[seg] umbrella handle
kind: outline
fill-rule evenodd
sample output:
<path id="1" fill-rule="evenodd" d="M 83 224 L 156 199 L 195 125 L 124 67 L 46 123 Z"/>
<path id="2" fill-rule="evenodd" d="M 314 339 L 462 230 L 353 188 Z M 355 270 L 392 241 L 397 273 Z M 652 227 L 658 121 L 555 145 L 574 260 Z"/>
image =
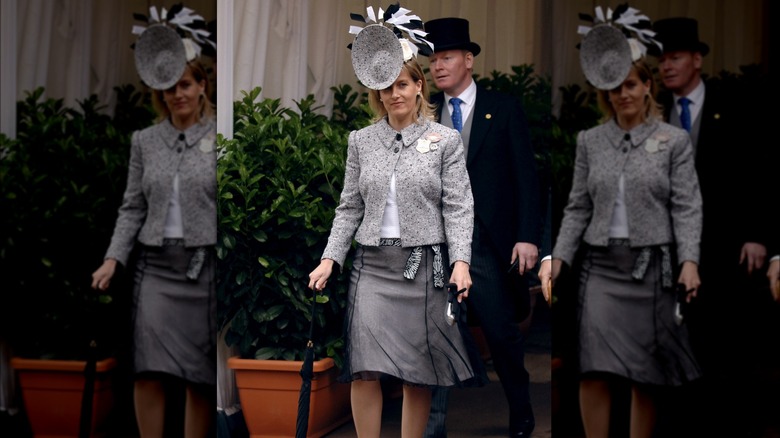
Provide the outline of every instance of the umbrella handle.
<path id="1" fill-rule="evenodd" d="M 310 342 L 313 342 L 313 337 L 315 325 L 316 302 L 317 291 L 315 289 L 313 292 L 312 306 L 311 309 L 311 322 L 309 334 L 309 338 Z"/>

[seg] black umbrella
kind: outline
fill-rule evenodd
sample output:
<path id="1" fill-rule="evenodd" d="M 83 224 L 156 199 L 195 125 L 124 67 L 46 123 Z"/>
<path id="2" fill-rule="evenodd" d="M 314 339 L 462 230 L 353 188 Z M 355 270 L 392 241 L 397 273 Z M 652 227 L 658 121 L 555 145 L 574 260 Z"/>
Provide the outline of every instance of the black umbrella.
<path id="1" fill-rule="evenodd" d="M 96 341 L 92 340 L 88 352 L 88 356 L 84 371 L 85 381 L 85 385 L 83 390 L 80 417 L 79 438 L 88 438 L 91 436 L 94 387 L 96 375 L 97 349 Z"/>
<path id="2" fill-rule="evenodd" d="M 313 338 L 315 323 L 316 299 L 316 291 L 314 291 L 311 313 L 311 323 L 309 337 L 300 374 L 302 378 L 302 383 L 299 395 L 298 408 L 298 414 L 296 424 L 296 438 L 305 438 L 307 435 L 310 406 L 311 384 L 313 376 L 314 347 Z"/>

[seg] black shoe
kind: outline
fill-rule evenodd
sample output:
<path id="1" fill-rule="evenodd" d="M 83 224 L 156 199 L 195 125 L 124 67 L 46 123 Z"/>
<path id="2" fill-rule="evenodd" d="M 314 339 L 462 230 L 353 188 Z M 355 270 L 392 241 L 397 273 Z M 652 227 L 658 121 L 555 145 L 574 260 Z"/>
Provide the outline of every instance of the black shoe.
<path id="1" fill-rule="evenodd" d="M 535 427 L 535 422 L 533 418 L 528 419 L 517 422 L 518 423 L 510 427 L 510 432 L 509 436 L 512 438 L 530 438 L 531 434 Z"/>

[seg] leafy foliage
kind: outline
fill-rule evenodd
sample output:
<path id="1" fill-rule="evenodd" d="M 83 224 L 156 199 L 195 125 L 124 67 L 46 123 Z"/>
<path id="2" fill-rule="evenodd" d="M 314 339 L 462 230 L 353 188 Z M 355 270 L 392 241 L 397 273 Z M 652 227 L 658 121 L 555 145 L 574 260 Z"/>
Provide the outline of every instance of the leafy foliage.
<path id="1" fill-rule="evenodd" d="M 115 334 L 107 327 L 116 327 L 111 320 L 116 307 L 111 305 L 111 296 L 98 294 L 91 289 L 91 272 L 99 266 L 110 239 L 125 183 L 131 131 L 150 124 L 152 116 L 142 95 L 130 86 L 116 89 L 119 99 L 115 118 L 106 115 L 94 95 L 78 103 L 78 109 L 64 107 L 62 99 L 42 99 L 44 88 L 38 88 L 18 103 L 18 137 L 15 141 L 0 136 L 0 209 L 3 213 L 0 240 L 0 259 L 3 275 L 3 288 L 0 318 L 4 334 L 8 334 L 17 354 L 33 357 L 73 358 L 87 349 L 90 340 L 97 338 L 99 346 L 110 348 L 112 342 L 102 342 Z"/>
<path id="2" fill-rule="evenodd" d="M 281 107 L 279 100 L 269 99 L 258 100 L 260 88 L 244 93 L 243 99 L 234 103 L 234 140 L 218 136 L 218 245 L 218 317 L 221 327 L 230 324 L 226 337 L 227 345 L 237 345 L 243 358 L 301 360 L 307 342 L 311 318 L 311 291 L 307 288 L 309 272 L 317 266 L 325 246 L 343 184 L 348 131 L 368 122 L 365 112 L 357 107 L 358 97 L 347 85 L 337 90 L 337 106 L 331 121 L 317 113 L 314 98 L 310 96 L 296 103 L 297 110 Z M 342 330 L 350 266 L 344 266 L 342 272 L 334 272 L 324 295 L 319 295 L 315 334 L 316 356 L 330 356 L 341 364 L 343 347 Z"/>
<path id="3" fill-rule="evenodd" d="M 348 132 L 369 125 L 372 116 L 365 92 L 353 91 L 349 85 L 333 87 L 335 104 L 330 120 L 317 113 L 311 96 L 296 103 L 297 109 L 282 108 L 278 100 L 268 99 L 258 100 L 260 88 L 244 93 L 243 99 L 234 103 L 234 140 L 218 137 L 218 197 L 219 209 L 218 274 L 219 320 L 221 326 L 229 326 L 225 342 L 238 346 L 241 356 L 247 358 L 301 360 L 309 332 L 311 291 L 307 289 L 308 273 L 316 267 L 326 243 L 343 183 Z M 550 116 L 550 80 L 534 76 L 532 66 L 514 67 L 511 75 L 494 72 L 490 78 L 479 79 L 480 85 L 516 96 L 522 100 L 532 128 L 531 133 L 539 162 L 547 172 Z M 318 356 L 331 356 L 341 365 L 343 358 L 343 323 L 350 266 L 344 266 L 340 272 L 334 272 L 325 295 L 318 298 L 323 304 L 317 314 L 314 343 Z"/>

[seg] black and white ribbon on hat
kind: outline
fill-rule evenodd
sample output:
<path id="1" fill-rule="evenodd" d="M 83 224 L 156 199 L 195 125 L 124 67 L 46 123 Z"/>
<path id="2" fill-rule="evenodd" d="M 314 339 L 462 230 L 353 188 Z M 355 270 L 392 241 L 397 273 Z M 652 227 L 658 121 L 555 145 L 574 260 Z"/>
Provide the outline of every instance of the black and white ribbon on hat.
<path id="1" fill-rule="evenodd" d="M 631 48 L 632 58 L 635 61 L 646 55 L 647 51 L 647 45 L 656 44 L 662 51 L 662 44 L 658 41 L 654 39 L 656 33 L 652 30 L 650 20 L 645 14 L 640 14 L 638 9 L 630 7 L 625 3 L 613 9 L 609 8 L 604 12 L 601 6 L 595 7 L 595 17 L 588 14 L 580 13 L 579 16 L 580 20 L 591 22 L 594 26 L 599 24 L 606 23 L 621 29 L 628 41 Z M 580 25 L 577 29 L 577 34 L 585 36 L 593 27 Z"/>
<path id="2" fill-rule="evenodd" d="M 149 16 L 137 13 L 133 13 L 134 19 L 151 24 L 167 24 L 174 28 L 182 37 L 187 55 L 187 60 L 190 61 L 200 56 L 202 51 L 202 46 L 208 45 L 211 51 L 216 51 L 215 31 L 209 30 L 209 26 L 201 15 L 195 14 L 193 9 L 185 7 L 180 3 L 175 5 L 168 10 L 163 6 L 159 13 L 154 6 L 150 6 L 149 11 Z M 146 26 L 134 25 L 131 32 L 136 35 L 140 35 L 146 30 Z M 190 37 L 186 37 L 187 33 Z"/>
<path id="3" fill-rule="evenodd" d="M 416 15 L 410 15 L 411 10 L 401 7 L 399 3 L 395 3 L 384 10 L 380 7 L 377 14 L 371 6 L 366 8 L 366 16 L 355 13 L 350 13 L 350 17 L 354 20 L 366 24 L 389 24 L 394 32 L 401 42 L 404 50 L 404 60 L 408 61 L 412 55 L 416 57 L 418 53 L 428 56 L 432 54 L 434 48 L 433 44 L 425 39 L 428 33 L 424 31 L 423 23 L 420 17 Z M 364 27 L 352 25 L 349 29 L 350 34 L 357 35 Z M 404 39 L 404 33 L 409 37 Z"/>

